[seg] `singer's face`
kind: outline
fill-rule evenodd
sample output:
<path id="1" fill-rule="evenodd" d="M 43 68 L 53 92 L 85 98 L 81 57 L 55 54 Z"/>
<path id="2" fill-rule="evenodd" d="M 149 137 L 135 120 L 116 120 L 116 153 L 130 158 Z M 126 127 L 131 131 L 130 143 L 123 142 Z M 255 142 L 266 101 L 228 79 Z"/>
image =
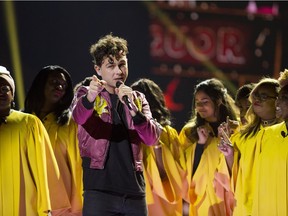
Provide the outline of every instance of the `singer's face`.
<path id="1" fill-rule="evenodd" d="M 286 92 L 282 89 L 279 93 L 278 99 L 276 101 L 276 115 L 277 117 L 282 119 L 286 121 L 288 120 L 288 94 L 287 90 Z M 288 89 L 287 87 L 286 89 Z"/>
<path id="2" fill-rule="evenodd" d="M 107 82 L 107 86 L 104 87 L 110 92 L 109 90 L 115 88 L 116 86 L 116 82 L 119 81 L 125 82 L 128 76 L 128 61 L 126 56 L 122 56 L 118 59 L 117 60 L 114 56 L 110 56 L 106 58 L 104 58 L 102 65 L 97 69 L 96 70 L 98 74 L 99 75 Z"/>
<path id="3" fill-rule="evenodd" d="M 243 125 L 247 123 L 247 120 L 245 119 L 245 115 L 249 108 L 251 104 L 251 103 L 248 98 L 242 98 L 238 100 L 236 104 L 239 109 L 240 113 L 240 118 Z"/>
<path id="4" fill-rule="evenodd" d="M 217 117 L 215 114 L 215 105 L 211 99 L 207 94 L 202 91 L 198 91 L 195 95 L 195 107 L 198 114 L 207 121 L 210 122 L 215 122 L 217 121 Z"/>
<path id="5" fill-rule="evenodd" d="M 252 102 L 252 106 L 253 110 L 257 116 L 264 120 L 270 119 L 274 119 L 276 116 L 275 110 L 276 112 L 275 103 L 277 97 L 277 93 L 275 91 L 274 87 L 264 86 L 259 86 L 252 94 L 252 98 L 251 96 Z"/>
<path id="6" fill-rule="evenodd" d="M 9 84 L 5 79 L 1 78 L 0 79 L 0 116 L 4 116 L 1 114 L 5 114 L 10 110 L 11 106 L 11 102 L 13 101 L 12 89 Z"/>
<path id="7" fill-rule="evenodd" d="M 62 99 L 66 92 L 67 84 L 65 76 L 63 73 L 54 72 L 49 75 L 47 80 L 46 83 L 44 92 L 45 98 L 45 104 L 50 105 L 56 104 L 57 103 Z"/>

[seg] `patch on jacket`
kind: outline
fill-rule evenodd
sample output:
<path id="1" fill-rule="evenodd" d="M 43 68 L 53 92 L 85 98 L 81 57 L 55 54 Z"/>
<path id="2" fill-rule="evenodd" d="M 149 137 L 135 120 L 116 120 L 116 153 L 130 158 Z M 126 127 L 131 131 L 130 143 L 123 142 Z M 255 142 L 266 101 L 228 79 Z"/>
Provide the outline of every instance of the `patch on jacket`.
<path id="1" fill-rule="evenodd" d="M 134 101 L 135 104 L 140 112 L 142 111 L 142 104 L 140 98 L 136 98 Z"/>
<path id="2" fill-rule="evenodd" d="M 101 117 L 101 115 L 105 113 L 109 113 L 108 106 L 107 102 L 103 97 L 97 96 L 95 102 L 94 110 L 95 110 L 97 114 Z"/>

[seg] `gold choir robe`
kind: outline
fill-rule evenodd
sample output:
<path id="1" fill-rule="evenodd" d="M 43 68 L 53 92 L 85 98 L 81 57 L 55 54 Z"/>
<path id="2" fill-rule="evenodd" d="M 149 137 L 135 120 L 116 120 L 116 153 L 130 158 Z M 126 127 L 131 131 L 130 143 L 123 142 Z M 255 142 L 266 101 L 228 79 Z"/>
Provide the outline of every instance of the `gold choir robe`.
<path id="1" fill-rule="evenodd" d="M 284 137 L 281 134 L 282 130 L 284 134 L 287 134 L 287 129 L 284 121 L 278 124 L 265 128 L 261 144 L 258 150 L 260 154 L 256 172 L 256 181 L 254 185 L 255 189 L 252 216 L 269 216 L 276 215 L 281 216 L 288 215 L 288 136 Z"/>
<path id="2" fill-rule="evenodd" d="M 82 215 L 82 207 L 83 203 L 82 196 L 83 191 L 82 176 L 82 159 L 81 159 L 78 145 L 77 130 L 77 124 L 70 118 L 68 123 L 64 125 L 58 125 L 56 117 L 53 113 L 49 113 L 42 121 L 49 135 L 51 143 L 58 165 L 60 173 L 60 177 L 63 182 L 63 189 L 65 189 L 62 193 L 58 193 L 59 198 L 67 198 L 71 207 L 67 210 L 66 215 L 68 211 L 70 216 L 75 215 Z"/>
<path id="3" fill-rule="evenodd" d="M 231 213 L 225 206 L 225 199 L 234 199 L 230 196 L 220 196 L 216 194 L 217 189 L 214 183 L 214 177 L 221 153 L 218 149 L 219 138 L 214 135 L 209 137 L 206 144 L 198 166 L 193 176 L 192 175 L 193 164 L 195 155 L 194 156 L 197 143 L 193 143 L 187 136 L 191 127 L 184 126 L 180 133 L 179 138 L 182 146 L 185 146 L 186 172 L 186 178 L 183 184 L 183 196 L 185 200 L 189 203 L 189 216 L 200 216 L 204 215 L 209 216 L 220 216 L 230 215 Z M 207 123 L 206 126 L 211 132 L 212 130 Z"/>
<path id="4" fill-rule="evenodd" d="M 35 116 L 17 111 L 11 110 L 6 122 L 0 125 L 0 215 L 7 216 L 26 216 L 47 215 L 48 210 L 51 210 L 51 206 L 49 194 L 48 176 L 50 176 L 50 184 L 57 184 L 59 175 L 59 171 L 47 133 L 41 121 Z M 56 206 L 63 210 L 67 207 L 65 201 Z"/>
<path id="5" fill-rule="evenodd" d="M 183 172 L 181 168 L 181 159 L 182 161 L 182 165 L 184 164 L 184 160 L 182 152 L 180 148 L 177 131 L 173 128 L 169 126 L 165 126 L 160 137 L 159 142 L 161 149 L 157 149 L 162 152 L 162 158 L 167 177 L 167 178 L 161 180 L 158 168 L 157 169 L 156 159 L 153 147 L 145 146 L 143 144 L 143 152 L 144 174 L 146 182 L 146 199 L 148 207 L 148 214 L 152 216 L 166 216 L 170 215 L 177 216 L 182 216 L 182 196 L 181 198 L 182 184 Z"/>
<path id="6" fill-rule="evenodd" d="M 240 134 L 240 132 L 233 134 L 230 139 L 234 147 L 234 161 L 232 169 L 232 174 L 231 178 L 226 164 L 224 155 L 220 155 L 220 160 L 215 177 L 215 181 L 229 192 L 229 191 L 234 195 L 235 201 L 235 205 L 230 205 L 226 203 L 226 207 L 230 207 L 233 211 L 233 216 L 244 216 L 251 215 L 252 211 L 253 200 L 255 185 L 256 171 L 256 167 L 259 155 L 257 149 L 261 142 L 262 136 L 265 129 L 261 126 L 259 131 L 253 136 L 251 135 L 246 138 Z"/>

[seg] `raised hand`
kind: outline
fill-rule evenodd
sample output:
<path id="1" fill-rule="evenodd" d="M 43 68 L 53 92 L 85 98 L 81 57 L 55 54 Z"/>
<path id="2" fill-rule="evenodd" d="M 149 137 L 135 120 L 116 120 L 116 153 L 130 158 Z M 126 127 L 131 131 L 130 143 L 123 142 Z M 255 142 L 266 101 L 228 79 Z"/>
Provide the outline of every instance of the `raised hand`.
<path id="1" fill-rule="evenodd" d="M 87 98 L 90 102 L 93 102 L 98 94 L 104 89 L 106 84 L 107 84 L 106 81 L 98 79 L 96 75 L 93 75 L 88 89 Z"/>
<path id="2" fill-rule="evenodd" d="M 223 153 L 225 157 L 229 157 L 233 155 L 234 153 L 234 149 L 229 137 L 228 136 L 226 131 L 230 131 L 226 129 L 228 128 L 226 126 L 221 124 L 218 128 L 218 135 L 220 138 L 220 143 L 218 145 L 218 149 Z"/>
<path id="3" fill-rule="evenodd" d="M 209 132 L 207 128 L 203 126 L 199 126 L 201 127 L 197 127 L 197 131 L 199 139 L 198 142 L 198 144 L 204 144 L 202 145 L 206 144 L 207 141 L 209 137 Z"/>

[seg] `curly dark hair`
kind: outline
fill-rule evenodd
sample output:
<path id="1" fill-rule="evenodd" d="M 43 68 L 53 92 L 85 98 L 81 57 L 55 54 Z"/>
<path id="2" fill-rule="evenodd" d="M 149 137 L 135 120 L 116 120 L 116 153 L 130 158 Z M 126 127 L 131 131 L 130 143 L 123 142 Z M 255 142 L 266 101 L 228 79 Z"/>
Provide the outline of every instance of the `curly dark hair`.
<path id="1" fill-rule="evenodd" d="M 72 101 L 73 97 L 73 87 L 72 80 L 70 75 L 63 67 L 56 65 L 50 65 L 46 66 L 40 70 L 34 79 L 25 99 L 24 112 L 29 113 L 35 113 L 38 117 L 45 101 L 45 93 L 44 95 L 46 83 L 50 74 L 55 73 L 63 73 L 65 77 L 67 84 L 66 92 L 63 97 L 58 103 L 56 110 L 54 112 L 57 118 L 57 124 L 63 125 L 67 123 L 69 119 L 69 107 Z"/>
<path id="2" fill-rule="evenodd" d="M 236 103 L 243 98 L 248 99 L 250 94 L 250 93 L 255 86 L 257 84 L 253 83 L 247 83 L 240 87 L 239 88 L 236 93 L 235 97 L 235 101 Z"/>
<path id="3" fill-rule="evenodd" d="M 170 125 L 171 123 L 171 114 L 169 110 L 166 106 L 165 99 L 162 91 L 160 87 L 153 81 L 149 79 L 145 78 L 142 78 L 132 84 L 131 87 L 132 89 L 143 93 L 145 96 L 149 104 L 152 114 L 153 118 L 154 118 L 163 126 Z"/>
<path id="4" fill-rule="evenodd" d="M 128 54 L 128 45 L 126 40 L 122 38 L 115 36 L 114 37 L 111 33 L 99 39 L 97 43 L 93 44 L 90 48 L 90 54 L 92 55 L 93 59 L 93 63 L 98 66 L 101 66 L 104 58 L 107 57 L 112 56 L 116 57 L 117 61 L 122 56 L 124 56 Z"/>

